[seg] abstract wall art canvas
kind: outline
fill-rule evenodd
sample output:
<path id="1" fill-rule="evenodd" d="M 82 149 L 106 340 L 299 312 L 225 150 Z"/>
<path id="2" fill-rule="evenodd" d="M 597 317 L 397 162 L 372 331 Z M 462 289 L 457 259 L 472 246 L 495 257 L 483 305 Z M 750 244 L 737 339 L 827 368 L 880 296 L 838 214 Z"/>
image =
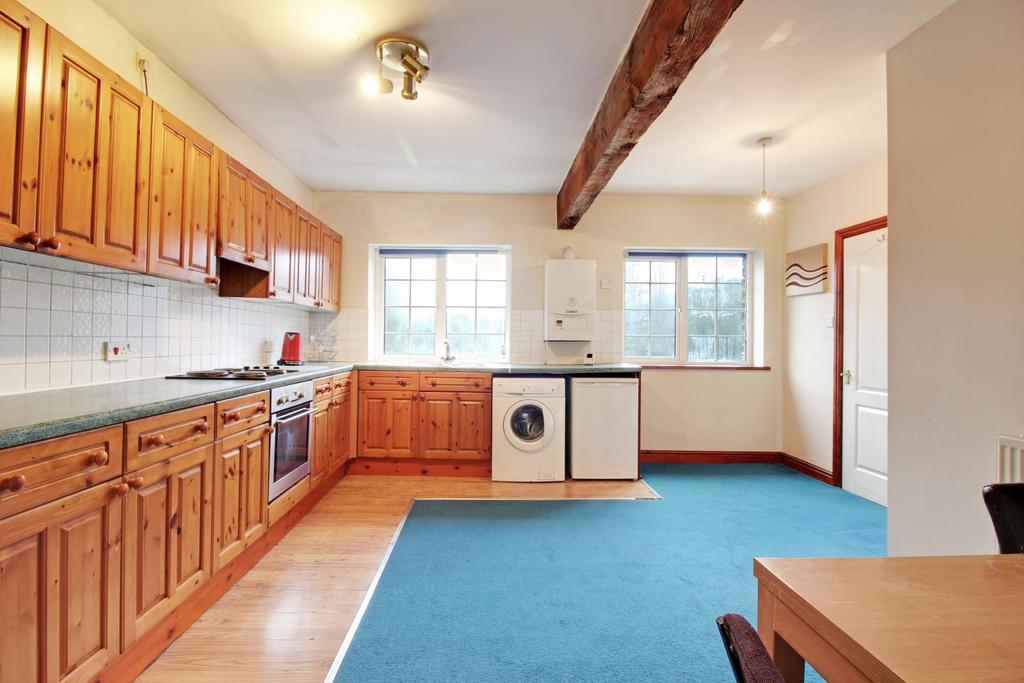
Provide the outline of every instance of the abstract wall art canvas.
<path id="1" fill-rule="evenodd" d="M 822 243 L 788 253 L 786 258 L 785 287 L 787 296 L 794 296 L 821 293 L 827 291 L 828 272 L 827 255 L 828 244 Z"/>

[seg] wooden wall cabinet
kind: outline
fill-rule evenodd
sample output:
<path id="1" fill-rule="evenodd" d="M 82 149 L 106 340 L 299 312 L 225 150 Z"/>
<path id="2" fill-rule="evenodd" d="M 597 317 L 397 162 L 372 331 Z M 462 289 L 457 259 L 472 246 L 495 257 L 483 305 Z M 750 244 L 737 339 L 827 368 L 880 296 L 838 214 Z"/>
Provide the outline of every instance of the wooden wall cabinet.
<path id="1" fill-rule="evenodd" d="M 213 446 L 208 445 L 126 475 L 125 482 L 131 488 L 125 498 L 124 537 L 124 585 L 122 639 L 125 647 L 161 620 L 212 576 L 211 539 L 212 522 Z"/>
<path id="2" fill-rule="evenodd" d="M 0 678 L 5 682 L 89 681 L 120 653 L 121 547 L 123 497 L 129 487 L 120 482 L 116 484 L 101 484 L 0 521 L 0 601 L 5 617 L 0 626 Z"/>
<path id="3" fill-rule="evenodd" d="M 0 0 L 0 242 L 33 249 L 41 240 L 36 225 L 42 90 L 46 26 L 40 18 L 12 0 Z"/>
<path id="4" fill-rule="evenodd" d="M 320 309 L 334 311 L 340 311 L 342 242 L 342 237 L 325 225 L 321 226 L 321 243 L 319 263 L 321 271 L 319 281 L 319 292 L 315 306 Z"/>
<path id="5" fill-rule="evenodd" d="M 215 146 L 160 106 L 154 104 L 150 180 L 151 190 L 148 253 L 148 272 L 173 279 L 212 285 L 218 284 L 215 253 L 217 232 L 218 190 L 218 152 Z"/>
<path id="6" fill-rule="evenodd" d="M 275 189 L 271 201 L 271 233 L 273 237 L 273 248 L 271 254 L 271 265 L 270 286 L 268 297 L 284 302 L 291 302 L 295 300 L 296 279 L 294 270 L 295 260 L 294 256 L 297 218 L 297 205 Z"/>
<path id="7" fill-rule="evenodd" d="M 152 101 L 57 31 L 48 26 L 44 90 L 44 111 L 41 137 L 38 232 L 42 235 L 37 250 L 129 270 L 146 271 L 147 259 L 148 182 L 150 167 Z"/>
<path id="8" fill-rule="evenodd" d="M 270 255 L 272 240 L 269 216 L 271 187 L 242 164 L 225 154 L 221 154 L 220 175 L 220 214 L 217 255 L 222 258 L 265 271 L 270 271 Z"/>
<path id="9" fill-rule="evenodd" d="M 215 443 L 213 501 L 213 570 L 217 571 L 263 534 L 267 528 L 268 465 L 271 431 L 270 425 L 264 425 L 221 439 Z"/>
<path id="10" fill-rule="evenodd" d="M 417 373 L 361 371 L 359 381 L 360 385 L 358 415 L 359 457 L 489 460 L 491 456 L 491 376 L 479 373 Z"/>

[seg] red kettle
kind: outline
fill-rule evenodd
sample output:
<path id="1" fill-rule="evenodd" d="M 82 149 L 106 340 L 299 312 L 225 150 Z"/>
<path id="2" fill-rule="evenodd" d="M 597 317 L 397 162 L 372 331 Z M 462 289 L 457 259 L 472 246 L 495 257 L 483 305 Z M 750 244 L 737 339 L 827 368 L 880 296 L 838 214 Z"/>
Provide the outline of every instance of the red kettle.
<path id="1" fill-rule="evenodd" d="M 301 353 L 301 334 L 297 332 L 285 332 L 282 346 L 281 357 L 278 362 L 279 365 L 300 365 L 303 363 Z"/>

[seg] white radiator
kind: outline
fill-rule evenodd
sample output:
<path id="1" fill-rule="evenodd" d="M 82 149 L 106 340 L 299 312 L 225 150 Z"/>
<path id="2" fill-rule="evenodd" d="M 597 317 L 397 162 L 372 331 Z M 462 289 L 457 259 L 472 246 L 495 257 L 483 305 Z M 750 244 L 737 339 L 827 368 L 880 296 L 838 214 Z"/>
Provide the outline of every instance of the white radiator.
<path id="1" fill-rule="evenodd" d="M 1005 435 L 1001 434 L 997 436 L 999 473 L 998 483 L 1024 483 L 1024 435 Z"/>

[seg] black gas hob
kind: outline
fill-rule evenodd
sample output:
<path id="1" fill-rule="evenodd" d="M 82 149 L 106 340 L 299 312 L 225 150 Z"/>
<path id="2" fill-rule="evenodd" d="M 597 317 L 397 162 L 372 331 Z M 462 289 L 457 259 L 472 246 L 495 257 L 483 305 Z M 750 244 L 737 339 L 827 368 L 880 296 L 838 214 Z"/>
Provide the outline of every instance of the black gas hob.
<path id="1" fill-rule="evenodd" d="M 262 365 L 260 366 L 244 366 L 240 368 L 222 368 L 207 370 L 190 371 L 182 374 L 167 376 L 166 379 L 208 379 L 231 380 L 261 380 L 297 372 L 300 370 L 294 367 L 284 367 L 276 365 Z"/>

